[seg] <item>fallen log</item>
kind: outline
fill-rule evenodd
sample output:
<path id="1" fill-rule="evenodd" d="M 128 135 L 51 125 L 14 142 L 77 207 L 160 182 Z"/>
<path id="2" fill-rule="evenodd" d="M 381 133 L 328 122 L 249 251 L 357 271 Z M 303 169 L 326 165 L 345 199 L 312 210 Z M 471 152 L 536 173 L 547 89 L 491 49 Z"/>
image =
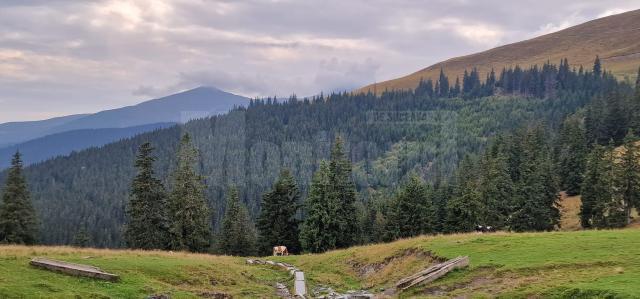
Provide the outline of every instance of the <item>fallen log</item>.
<path id="1" fill-rule="evenodd" d="M 119 276 L 117 275 L 105 272 L 100 269 L 99 268 L 87 265 L 76 264 L 60 261 L 38 258 L 34 258 L 30 261 L 30 265 L 36 267 L 47 270 L 70 275 L 75 276 L 80 276 L 87 277 L 115 282 L 119 280 Z"/>
<path id="2" fill-rule="evenodd" d="M 455 269 L 467 267 L 469 263 L 469 258 L 465 256 L 466 257 L 458 257 L 454 259 L 438 264 L 432 266 L 428 268 L 410 276 L 402 279 L 396 283 L 396 289 L 402 291 L 403 291 L 421 283 L 428 283 L 433 281 L 445 275 L 449 272 Z"/>

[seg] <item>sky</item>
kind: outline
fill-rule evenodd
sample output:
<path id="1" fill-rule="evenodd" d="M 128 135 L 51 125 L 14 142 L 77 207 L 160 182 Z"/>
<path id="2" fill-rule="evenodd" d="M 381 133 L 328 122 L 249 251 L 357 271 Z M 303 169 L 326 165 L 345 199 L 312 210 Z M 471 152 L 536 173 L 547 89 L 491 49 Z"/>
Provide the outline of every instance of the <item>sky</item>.
<path id="1" fill-rule="evenodd" d="M 81 0 L 0 0 L 0 122 L 34 120 L 79 113 L 89 113 L 133 104 L 204 85 L 251 97 L 296 95 L 301 96 L 351 89 L 408 74 L 445 59 L 476 52 L 552 32 L 596 18 L 640 8 L 640 1 L 562 0 L 509 1 L 443 0 L 327 0 L 323 1 L 251 0 L 246 1 L 162 0 L 101 1 Z"/>

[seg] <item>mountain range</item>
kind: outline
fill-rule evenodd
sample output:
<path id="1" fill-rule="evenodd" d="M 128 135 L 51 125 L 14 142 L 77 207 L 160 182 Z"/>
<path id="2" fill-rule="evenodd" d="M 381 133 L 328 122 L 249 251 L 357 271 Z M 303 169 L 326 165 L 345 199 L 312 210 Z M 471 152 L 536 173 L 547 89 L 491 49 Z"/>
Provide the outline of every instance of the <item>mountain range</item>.
<path id="1" fill-rule="evenodd" d="M 603 67 L 614 74 L 619 79 L 632 78 L 636 76 L 640 62 L 640 9 L 610 16 L 591 21 L 559 31 L 523 41 L 502 46 L 478 53 L 449 59 L 432 65 L 416 72 L 399 78 L 376 83 L 360 88 L 355 92 L 374 92 L 379 94 L 386 90 L 401 90 L 414 89 L 422 79 L 431 79 L 435 82 L 438 78 L 441 68 L 451 79 L 462 78 L 465 70 L 471 71 L 474 67 L 478 69 L 482 78 L 493 69 L 498 73 L 503 67 L 513 67 L 517 65 L 527 68 L 533 65 L 541 65 L 549 61 L 557 65 L 561 59 L 567 58 L 571 66 L 578 68 L 582 66 L 590 68 L 596 57 L 600 57 Z"/>
<path id="2" fill-rule="evenodd" d="M 52 157 L 92 147 L 99 146 L 144 132 L 165 127 L 172 124 L 184 123 L 190 120 L 224 113 L 236 107 L 244 106 L 249 102 L 248 98 L 225 92 L 214 87 L 200 87 L 164 97 L 143 102 L 139 104 L 100 112 L 92 114 L 83 114 L 60 117 L 41 121 L 15 122 L 0 124 L 0 169 L 6 166 L 10 160 L 10 156 L 18 149 L 25 154 L 25 162 L 29 164 L 45 160 Z"/>

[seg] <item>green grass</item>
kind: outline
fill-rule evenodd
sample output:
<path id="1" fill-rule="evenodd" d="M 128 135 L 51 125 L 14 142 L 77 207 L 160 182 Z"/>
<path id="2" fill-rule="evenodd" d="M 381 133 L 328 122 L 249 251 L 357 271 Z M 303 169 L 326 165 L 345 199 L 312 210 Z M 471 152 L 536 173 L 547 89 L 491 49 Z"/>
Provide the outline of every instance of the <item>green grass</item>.
<path id="1" fill-rule="evenodd" d="M 279 282 L 288 282 L 290 279 L 287 273 L 271 268 L 245 265 L 244 259 L 231 257 L 178 253 L 84 249 L 78 249 L 63 247 L 42 247 L 4 246 L 0 249 L 0 298 L 143 298 L 155 294 L 167 294 L 174 298 L 200 298 L 203 294 L 217 292 L 226 293 L 238 298 L 275 298 L 274 283 Z M 120 275 L 122 281 L 115 283 L 69 276 L 34 268 L 28 265 L 30 258 L 35 256 L 97 266 L 108 272 Z"/>
<path id="2" fill-rule="evenodd" d="M 431 253 L 435 256 L 449 259 L 457 256 L 466 255 L 470 257 L 471 265 L 469 269 L 457 271 L 430 285 L 412 290 L 400 297 L 429 297 L 433 295 L 487 297 L 502 296 L 506 298 L 538 296 L 543 297 L 589 298 L 594 297 L 627 298 L 640 298 L 640 229 L 624 230 L 532 233 L 465 234 L 414 238 L 386 244 L 358 247 L 316 255 L 295 256 L 282 258 L 308 272 L 312 284 L 327 284 L 336 286 L 340 289 L 368 288 L 374 290 L 391 287 L 398 279 L 425 267 L 429 262 L 406 253 L 410 249 Z M 363 277 L 352 265 L 380 264 L 394 256 L 400 256 L 368 277 Z M 406 267 L 396 267 L 404 263 Z"/>
<path id="3" fill-rule="evenodd" d="M 636 229 L 621 230 L 531 233 L 464 234 L 441 236 L 428 236 L 402 240 L 391 243 L 357 247 L 320 254 L 272 258 L 294 264 L 306 272 L 309 290 L 318 285 L 328 285 L 338 290 L 367 289 L 377 292 L 382 288 L 388 289 L 398 280 L 443 259 L 464 255 L 470 256 L 471 265 L 468 269 L 458 270 L 427 286 L 421 286 L 396 296 L 402 298 L 425 298 L 434 296 L 479 298 L 490 297 L 517 298 L 640 298 L 640 230 Z M 291 277 L 284 271 L 266 266 L 246 265 L 244 258 L 179 253 L 80 249 L 61 247 L 39 247 L 5 246 L 0 248 L 0 298 L 74 298 L 143 298 L 152 294 L 168 294 L 175 298 L 196 298 L 207 292 L 223 292 L 238 298 L 274 298 L 274 282 L 291 283 Z M 122 282 L 112 283 L 63 275 L 33 268 L 28 265 L 29 258 L 39 256 L 98 266 L 109 272 L 121 275 Z"/>

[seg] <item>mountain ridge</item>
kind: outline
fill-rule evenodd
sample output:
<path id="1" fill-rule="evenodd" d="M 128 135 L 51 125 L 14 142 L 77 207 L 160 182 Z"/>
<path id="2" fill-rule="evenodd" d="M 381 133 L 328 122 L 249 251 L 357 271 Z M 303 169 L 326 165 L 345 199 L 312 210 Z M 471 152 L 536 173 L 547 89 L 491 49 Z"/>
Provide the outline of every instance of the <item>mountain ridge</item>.
<path id="1" fill-rule="evenodd" d="M 402 77 L 371 84 L 355 90 L 355 92 L 373 92 L 379 94 L 387 90 L 401 90 L 414 89 L 421 79 L 437 81 L 441 68 L 453 81 L 458 76 L 461 80 L 464 71 L 477 67 L 482 79 L 493 69 L 497 72 L 504 67 L 541 65 L 549 61 L 556 64 L 562 59 L 567 58 L 571 67 L 583 66 L 590 69 L 596 56 L 600 56 L 604 68 L 620 79 L 636 77 L 637 71 L 636 66 L 640 63 L 640 9 L 593 20 L 555 32 L 522 41 L 504 45 L 480 52 L 448 59 Z"/>

